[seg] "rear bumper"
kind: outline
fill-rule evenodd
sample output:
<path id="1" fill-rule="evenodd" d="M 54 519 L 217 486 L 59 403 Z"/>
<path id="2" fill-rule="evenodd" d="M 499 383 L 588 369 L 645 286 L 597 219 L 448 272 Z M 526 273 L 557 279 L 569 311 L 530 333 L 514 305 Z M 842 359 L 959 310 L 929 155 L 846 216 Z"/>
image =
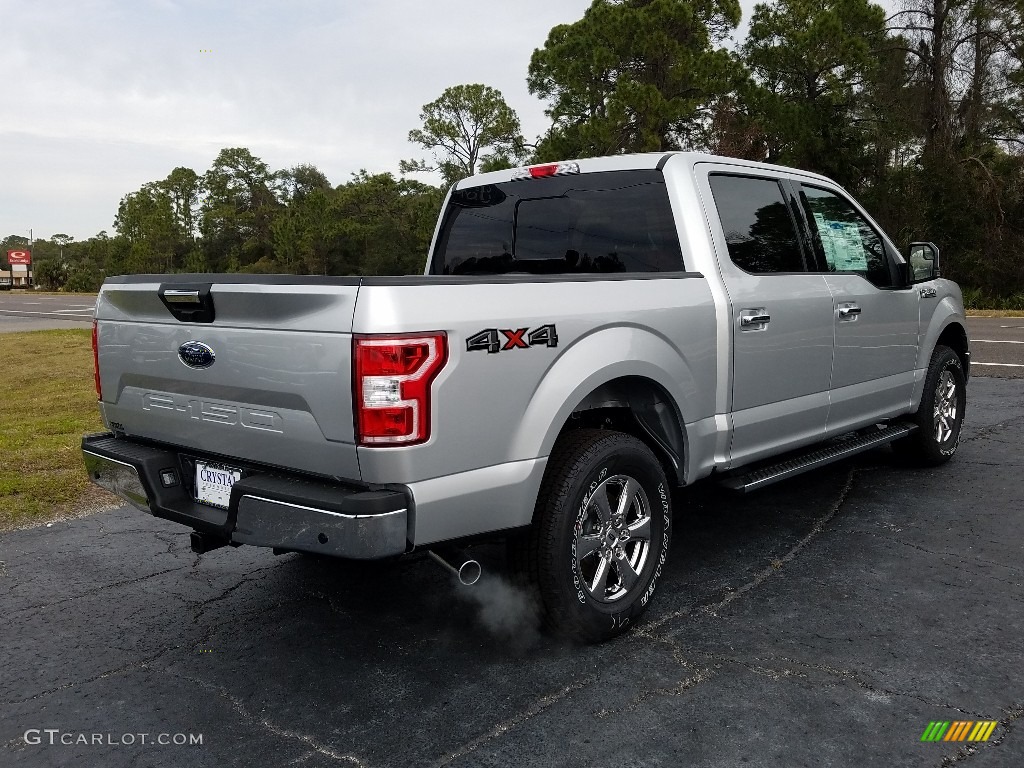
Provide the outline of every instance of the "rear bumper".
<path id="1" fill-rule="evenodd" d="M 399 555 L 410 549 L 408 526 L 409 501 L 403 492 L 388 490 L 375 491 L 250 468 L 233 486 L 228 510 L 197 503 L 192 496 L 191 458 L 172 449 L 147 445 L 108 434 L 84 436 L 82 443 L 83 458 L 91 480 L 141 510 L 233 544 L 243 544 L 317 553 L 352 559 L 379 559 Z"/>

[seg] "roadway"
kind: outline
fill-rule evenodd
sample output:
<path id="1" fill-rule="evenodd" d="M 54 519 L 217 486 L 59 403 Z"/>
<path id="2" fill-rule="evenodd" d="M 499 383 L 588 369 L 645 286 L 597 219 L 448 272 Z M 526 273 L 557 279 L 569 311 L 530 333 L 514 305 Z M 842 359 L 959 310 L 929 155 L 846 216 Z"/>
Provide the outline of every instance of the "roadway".
<path id="1" fill-rule="evenodd" d="M 14 290 L 0 292 L 0 333 L 48 329 L 85 328 L 92 320 L 96 295 L 79 294 L 56 295 Z"/>
<path id="2" fill-rule="evenodd" d="M 972 349 L 972 376 L 988 376 L 1024 378 L 1024 317 L 992 318 L 968 317 L 968 327 Z"/>

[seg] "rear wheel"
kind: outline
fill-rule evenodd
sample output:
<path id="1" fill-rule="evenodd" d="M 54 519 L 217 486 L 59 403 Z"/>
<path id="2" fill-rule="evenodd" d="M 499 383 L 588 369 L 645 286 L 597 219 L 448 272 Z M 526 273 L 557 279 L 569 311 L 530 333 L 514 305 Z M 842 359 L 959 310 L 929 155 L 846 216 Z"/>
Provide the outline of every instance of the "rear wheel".
<path id="1" fill-rule="evenodd" d="M 925 382 L 924 390 L 919 408 L 912 418 L 919 428 L 913 434 L 894 443 L 893 448 L 902 457 L 913 463 L 925 466 L 935 466 L 946 462 L 955 452 L 959 444 L 966 404 L 966 385 L 963 367 L 960 359 L 952 349 L 939 344 L 933 352 Z"/>
<path id="2" fill-rule="evenodd" d="M 525 577 L 538 595 L 546 625 L 557 633 L 584 642 L 596 642 L 619 635 L 639 619 L 654 592 L 669 549 L 671 526 L 670 498 L 663 469 L 651 450 L 641 441 L 627 434 L 603 430 L 576 430 L 561 436 L 550 458 L 535 511 L 535 520 L 529 535 L 513 542 L 512 555 L 521 575 Z"/>

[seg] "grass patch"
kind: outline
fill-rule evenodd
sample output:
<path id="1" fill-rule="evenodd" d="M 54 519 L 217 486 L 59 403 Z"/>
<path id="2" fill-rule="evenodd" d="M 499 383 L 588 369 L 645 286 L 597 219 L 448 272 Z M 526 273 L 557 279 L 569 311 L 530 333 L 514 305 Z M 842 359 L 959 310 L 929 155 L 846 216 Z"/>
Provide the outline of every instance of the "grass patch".
<path id="1" fill-rule="evenodd" d="M 0 348 L 5 365 L 3 380 L 3 404 L 0 408 L 0 456 L 5 457 L 0 469 L 0 531 L 71 515 L 117 501 L 114 497 L 89 483 L 81 458 L 80 443 L 83 433 L 102 431 L 94 387 L 90 329 L 24 332 L 0 334 Z"/>

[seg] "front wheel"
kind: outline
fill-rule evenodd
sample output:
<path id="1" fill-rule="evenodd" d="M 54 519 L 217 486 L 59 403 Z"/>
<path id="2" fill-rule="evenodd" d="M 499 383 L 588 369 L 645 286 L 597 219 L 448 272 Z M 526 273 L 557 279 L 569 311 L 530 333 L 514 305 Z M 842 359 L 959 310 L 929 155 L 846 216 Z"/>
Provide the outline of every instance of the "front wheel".
<path id="1" fill-rule="evenodd" d="M 514 544 L 512 555 L 540 599 L 544 621 L 555 633 L 584 642 L 598 642 L 622 633 L 638 620 L 653 594 L 669 550 L 671 527 L 670 497 L 664 472 L 655 455 L 643 442 L 627 434 L 604 430 L 576 430 L 561 436 L 552 453 L 536 507 L 534 524 L 528 537 Z"/>
<path id="2" fill-rule="evenodd" d="M 913 434 L 894 443 L 893 447 L 899 455 L 913 463 L 926 466 L 936 466 L 949 460 L 959 445 L 966 404 L 966 385 L 963 367 L 960 359 L 952 349 L 939 344 L 933 352 L 926 378 L 922 400 L 918 410 L 912 417 L 918 428 Z"/>

